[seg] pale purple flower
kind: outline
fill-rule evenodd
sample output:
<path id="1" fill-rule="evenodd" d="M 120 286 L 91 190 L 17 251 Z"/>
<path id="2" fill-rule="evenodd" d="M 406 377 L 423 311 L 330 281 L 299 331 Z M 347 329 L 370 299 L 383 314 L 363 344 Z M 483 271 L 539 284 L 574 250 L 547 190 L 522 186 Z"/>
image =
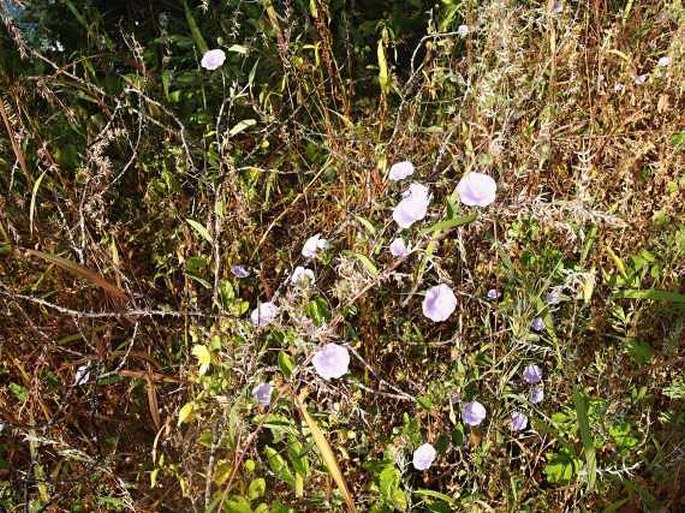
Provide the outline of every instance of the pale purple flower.
<path id="1" fill-rule="evenodd" d="M 671 61 L 670 57 L 666 56 L 663 56 L 665 57 L 661 57 L 658 61 L 656 65 L 662 68 L 665 68 L 671 65 Z"/>
<path id="2" fill-rule="evenodd" d="M 512 413 L 510 422 L 512 431 L 519 431 L 523 430 L 527 427 L 528 423 L 528 419 L 526 415 L 520 412 L 516 411 Z"/>
<path id="3" fill-rule="evenodd" d="M 470 32 L 470 28 L 467 24 L 462 24 L 457 28 L 457 32 L 460 37 L 465 38 Z"/>
<path id="4" fill-rule="evenodd" d="M 422 305 L 423 314 L 428 318 L 435 322 L 441 322 L 446 320 L 455 310 L 457 302 L 455 295 L 449 286 L 445 284 L 441 284 L 431 288 L 427 291 L 424 299 Z"/>
<path id="5" fill-rule="evenodd" d="M 231 270 L 232 274 L 238 278 L 246 278 L 250 275 L 250 271 L 245 267 L 242 265 L 233 265 L 232 267 L 231 265 Z"/>
<path id="6" fill-rule="evenodd" d="M 497 187 L 493 178 L 485 174 L 476 172 L 470 172 L 461 178 L 456 188 L 461 202 L 468 206 L 477 206 L 484 207 L 492 203 L 495 199 Z"/>
<path id="7" fill-rule="evenodd" d="M 542 331 L 544 329 L 545 325 L 543 319 L 540 317 L 535 317 L 531 323 L 531 328 L 534 332 L 538 333 Z"/>
<path id="8" fill-rule="evenodd" d="M 266 407 L 270 405 L 271 396 L 273 388 L 270 383 L 260 383 L 253 388 L 251 393 L 254 400 L 262 406 Z"/>
<path id="9" fill-rule="evenodd" d="M 405 257 L 408 253 L 408 249 L 403 238 L 399 237 L 392 241 L 389 247 L 392 256 L 397 257 Z"/>
<path id="10" fill-rule="evenodd" d="M 304 257 L 309 258 L 315 258 L 318 250 L 322 250 L 328 248 L 329 244 L 327 240 L 322 238 L 320 234 L 316 234 L 308 239 L 305 243 L 301 252 Z"/>
<path id="11" fill-rule="evenodd" d="M 427 187 L 418 183 L 413 183 L 403 194 L 403 198 L 393 211 L 393 218 L 401 228 L 409 228 L 415 222 L 423 219 L 427 213 L 427 208 L 430 201 L 430 195 Z"/>
<path id="12" fill-rule="evenodd" d="M 618 82 L 614 84 L 614 92 L 619 93 L 624 90 L 624 86 L 622 83 Z"/>
<path id="13" fill-rule="evenodd" d="M 223 50 L 219 49 L 213 49 L 205 52 L 201 60 L 201 66 L 208 70 L 215 70 L 222 66 L 225 62 L 226 56 Z"/>
<path id="14" fill-rule="evenodd" d="M 271 323 L 278 315 L 278 308 L 273 302 L 265 302 L 258 305 L 258 307 L 253 310 L 251 314 L 251 322 L 256 327 L 263 327 Z"/>
<path id="15" fill-rule="evenodd" d="M 327 380 L 334 378 L 339 378 L 348 372 L 350 358 L 348 350 L 343 346 L 333 343 L 329 343 L 313 355 L 312 362 L 316 371 L 321 377 Z"/>
<path id="16" fill-rule="evenodd" d="M 315 282 L 315 277 L 314 273 L 311 269 L 301 266 L 297 266 L 294 271 L 291 277 L 291 282 L 295 285 L 300 288 L 306 288 Z"/>
<path id="17" fill-rule="evenodd" d="M 638 76 L 636 76 L 634 80 L 635 84 L 640 85 L 644 84 L 647 81 L 647 77 L 648 78 L 646 74 L 642 74 Z"/>
<path id="18" fill-rule="evenodd" d="M 544 391 L 542 385 L 538 385 L 531 388 L 529 392 L 529 399 L 532 404 L 537 404 L 543 401 L 544 397 Z"/>
<path id="19" fill-rule="evenodd" d="M 389 179 L 393 181 L 398 181 L 403 179 L 413 174 L 415 169 L 413 165 L 410 161 L 401 161 L 403 162 L 396 163 L 391 166 L 389 173 Z"/>
<path id="20" fill-rule="evenodd" d="M 79 366 L 76 371 L 75 375 L 74 386 L 79 386 L 87 383 L 90 379 L 90 363 L 86 363 L 86 364 Z"/>
<path id="21" fill-rule="evenodd" d="M 431 466 L 435 459 L 437 454 L 435 448 L 429 443 L 425 443 L 416 449 L 413 453 L 412 463 L 415 469 L 420 470 L 427 470 Z"/>
<path id="22" fill-rule="evenodd" d="M 557 305 L 561 302 L 562 297 L 561 288 L 559 287 L 555 287 L 549 291 L 546 295 L 546 300 L 547 304 L 552 306 Z"/>
<path id="23" fill-rule="evenodd" d="M 539 383 L 542 379 L 543 375 L 542 369 L 538 366 L 534 364 L 532 364 L 525 367 L 523 373 L 523 378 L 526 383 L 531 384 L 535 384 Z"/>
<path id="24" fill-rule="evenodd" d="M 492 289 L 488 290 L 486 294 L 487 299 L 491 300 L 495 300 L 500 299 L 502 295 L 501 292 L 496 289 Z"/>
<path id="25" fill-rule="evenodd" d="M 482 421 L 486 418 L 486 410 L 484 406 L 477 401 L 472 401 L 464 405 L 462 409 L 462 418 L 465 424 L 472 426 L 476 426 L 480 425 Z"/>

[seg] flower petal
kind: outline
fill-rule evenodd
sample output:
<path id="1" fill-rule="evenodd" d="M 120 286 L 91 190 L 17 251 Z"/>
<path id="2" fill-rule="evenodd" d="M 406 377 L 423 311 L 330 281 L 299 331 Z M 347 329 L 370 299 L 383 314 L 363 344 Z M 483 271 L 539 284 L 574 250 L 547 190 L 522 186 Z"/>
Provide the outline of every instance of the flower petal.
<path id="1" fill-rule="evenodd" d="M 455 296 L 450 287 L 445 284 L 441 284 L 431 288 L 427 291 L 424 299 L 422 305 L 423 314 L 428 318 L 435 322 L 441 322 L 446 320 L 455 310 L 457 301 Z"/>

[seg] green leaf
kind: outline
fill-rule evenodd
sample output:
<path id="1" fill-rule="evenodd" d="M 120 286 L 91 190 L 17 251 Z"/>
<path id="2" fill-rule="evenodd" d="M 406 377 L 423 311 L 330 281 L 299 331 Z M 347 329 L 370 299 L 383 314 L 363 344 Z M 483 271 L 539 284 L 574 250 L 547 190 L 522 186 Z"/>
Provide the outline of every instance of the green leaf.
<path id="1" fill-rule="evenodd" d="M 228 49 L 229 52 L 239 53 L 245 55 L 249 54 L 249 48 L 245 46 L 236 44 L 232 44 Z"/>
<path id="2" fill-rule="evenodd" d="M 354 253 L 354 255 L 357 259 L 372 276 L 376 276 L 378 274 L 378 270 L 375 264 L 366 256 L 362 254 L 358 253 Z"/>
<path id="3" fill-rule="evenodd" d="M 278 355 L 278 364 L 279 368 L 285 377 L 290 377 L 292 374 L 294 368 L 294 364 L 290 356 L 286 352 L 281 351 Z"/>
<path id="4" fill-rule="evenodd" d="M 192 37 L 199 51 L 203 54 L 209 50 L 208 46 L 201 32 L 190 8 L 186 0 L 183 0 L 183 4 L 186 20 L 191 32 Z"/>
<path id="5" fill-rule="evenodd" d="M 650 344 L 636 339 L 628 339 L 626 342 L 626 348 L 631 357 L 636 363 L 641 365 L 649 362 L 653 355 L 653 350 Z"/>
<path id="6" fill-rule="evenodd" d="M 211 244 L 213 243 L 213 239 L 208 230 L 200 223 L 190 218 L 186 218 L 186 222 L 203 238 Z"/>
<path id="7" fill-rule="evenodd" d="M 575 474 L 581 462 L 575 458 L 571 452 L 566 449 L 562 449 L 558 453 L 548 454 L 549 461 L 543 470 L 547 478 L 550 483 L 557 483 L 569 481 Z"/>
<path id="8" fill-rule="evenodd" d="M 227 501 L 225 507 L 227 512 L 232 513 L 253 513 L 249 502 L 243 497 L 235 496 Z"/>
<path id="9" fill-rule="evenodd" d="M 228 134 L 230 138 L 257 124 L 257 120 L 253 119 L 246 119 L 241 121 L 231 128 Z"/>
<path id="10" fill-rule="evenodd" d="M 387 465 L 379 475 L 379 487 L 382 501 L 396 509 L 403 511 L 407 511 L 408 503 L 406 495 L 400 487 L 401 479 L 401 475 L 394 465 Z"/>
<path id="11" fill-rule="evenodd" d="M 431 498 L 436 499 L 442 501 L 451 506 L 454 507 L 456 506 L 456 501 L 451 497 L 447 495 L 433 490 L 427 489 L 418 489 L 413 492 L 413 494 L 425 498 Z"/>
<path id="12" fill-rule="evenodd" d="M 286 461 L 276 450 L 269 446 L 265 446 L 265 451 L 269 465 L 277 478 L 295 488 L 295 478 Z"/>
<path id="13" fill-rule="evenodd" d="M 589 423 L 587 399 L 584 393 L 576 389 L 573 394 L 577 417 L 578 427 L 583 447 L 583 452 L 585 459 L 588 478 L 588 486 L 590 490 L 594 490 L 596 479 L 596 457 L 594 443 L 594 439 L 591 432 Z"/>
<path id="14" fill-rule="evenodd" d="M 9 390 L 18 400 L 22 402 L 26 401 L 28 395 L 28 391 L 25 387 L 13 382 L 9 384 Z"/>
<path id="15" fill-rule="evenodd" d="M 250 500 L 255 500 L 259 498 L 263 497 L 266 491 L 266 483 L 265 479 L 261 478 L 256 478 L 251 481 L 248 488 L 248 496 Z"/>
<path id="16" fill-rule="evenodd" d="M 462 216 L 457 216 L 451 219 L 443 220 L 421 230 L 419 235 L 425 235 L 431 233 L 436 234 L 461 226 L 468 224 L 476 220 L 478 216 L 477 212 L 474 211 L 473 213 Z"/>
<path id="17" fill-rule="evenodd" d="M 627 299 L 650 300 L 654 300 L 668 302 L 685 305 L 685 295 L 680 293 L 653 289 L 646 289 L 642 290 L 638 289 L 633 289 L 616 292 L 613 296 Z"/>

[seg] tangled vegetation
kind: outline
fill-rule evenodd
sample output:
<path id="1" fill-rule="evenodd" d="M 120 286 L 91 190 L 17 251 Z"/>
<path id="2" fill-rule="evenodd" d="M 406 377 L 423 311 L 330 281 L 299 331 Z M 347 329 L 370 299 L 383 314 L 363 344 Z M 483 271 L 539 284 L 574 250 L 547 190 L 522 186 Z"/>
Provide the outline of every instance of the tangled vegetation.
<path id="1" fill-rule="evenodd" d="M 328 511 L 684 512 L 685 508 L 685 7 L 681 0 L 519 1 L 182 0 L 178 1 L 0 0 L 0 508 L 9 511 L 187 511 L 249 513 Z"/>

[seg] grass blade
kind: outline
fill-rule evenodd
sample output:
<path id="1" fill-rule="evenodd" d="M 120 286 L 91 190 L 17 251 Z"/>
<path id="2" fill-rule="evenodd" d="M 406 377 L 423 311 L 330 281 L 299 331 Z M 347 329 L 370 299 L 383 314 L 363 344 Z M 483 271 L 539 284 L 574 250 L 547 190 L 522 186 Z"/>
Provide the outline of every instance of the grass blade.
<path id="1" fill-rule="evenodd" d="M 654 289 L 646 289 L 642 290 L 638 289 L 632 289 L 628 290 L 620 291 L 615 294 L 616 297 L 628 299 L 649 300 L 672 302 L 678 304 L 685 305 L 685 294 Z"/>
<path id="2" fill-rule="evenodd" d="M 303 398 L 295 396 L 295 402 L 311 432 L 312 436 L 328 470 L 345 500 L 349 511 L 353 513 L 357 512 L 353 499 L 347 487 L 343 476 L 337 463 L 336 458 L 330 445 L 318 425 L 309 414 L 303 401 Z"/>
<path id="3" fill-rule="evenodd" d="M 593 438 L 590 429 L 588 414 L 587 399 L 585 395 L 577 389 L 574 393 L 574 399 L 579 430 L 583 447 L 583 453 L 585 458 L 588 477 L 588 486 L 590 490 L 594 490 L 596 478 L 596 457 Z"/>
<path id="4" fill-rule="evenodd" d="M 47 170 L 40 175 L 38 179 L 35 183 L 33 187 L 32 192 L 30 203 L 30 210 L 29 214 L 30 228 L 30 234 L 34 233 L 33 232 L 34 224 L 35 208 L 37 193 L 41 184 L 41 183 L 45 176 L 47 172 Z"/>
<path id="5" fill-rule="evenodd" d="M 85 279 L 95 285 L 101 288 L 114 299 L 119 302 L 125 302 L 128 298 L 126 292 L 109 282 L 99 274 L 83 266 L 72 261 L 59 256 L 35 250 L 28 249 L 24 252 L 29 255 L 38 257 L 59 267 L 75 275 Z"/>

